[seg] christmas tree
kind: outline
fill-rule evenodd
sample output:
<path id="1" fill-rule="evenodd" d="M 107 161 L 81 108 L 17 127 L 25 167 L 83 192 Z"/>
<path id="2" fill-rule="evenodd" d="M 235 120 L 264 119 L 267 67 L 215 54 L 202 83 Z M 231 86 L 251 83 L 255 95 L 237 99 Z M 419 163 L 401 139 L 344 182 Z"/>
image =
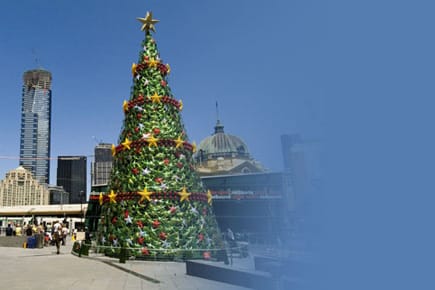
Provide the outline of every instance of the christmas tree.
<path id="1" fill-rule="evenodd" d="M 137 19 L 143 24 L 142 29 L 145 33 L 145 38 L 142 43 L 138 64 L 132 64 L 133 83 L 130 99 L 123 102 L 123 109 L 125 117 L 118 145 L 112 145 L 112 153 L 114 160 L 108 193 L 99 195 L 102 216 L 97 235 L 98 242 L 108 255 L 119 255 L 121 249 L 129 249 L 130 255 L 147 257 L 151 259 L 162 258 L 208 258 L 216 254 L 223 246 L 211 205 L 212 197 L 210 192 L 204 192 L 201 181 L 194 171 L 192 163 L 192 155 L 196 149 L 195 144 L 190 144 L 182 122 L 180 113 L 183 107 L 182 101 L 175 99 L 168 84 L 167 76 L 170 72 L 170 66 L 163 63 L 160 58 L 156 43 L 151 34 L 155 29 L 153 25 L 159 21 L 152 18 L 152 13 L 147 12 L 146 17 Z"/>

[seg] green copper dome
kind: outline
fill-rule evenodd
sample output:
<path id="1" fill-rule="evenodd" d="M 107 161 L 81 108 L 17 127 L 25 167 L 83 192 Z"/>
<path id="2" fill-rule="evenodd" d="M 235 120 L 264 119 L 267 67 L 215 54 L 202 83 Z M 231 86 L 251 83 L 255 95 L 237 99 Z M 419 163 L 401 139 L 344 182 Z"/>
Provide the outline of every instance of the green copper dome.
<path id="1" fill-rule="evenodd" d="M 198 149 L 195 158 L 203 160 L 214 159 L 220 157 L 226 157 L 249 158 L 249 152 L 247 146 L 242 139 L 238 137 L 233 135 L 225 134 L 223 129 L 224 127 L 218 119 L 216 126 L 214 134 L 202 140 L 198 147 Z"/>

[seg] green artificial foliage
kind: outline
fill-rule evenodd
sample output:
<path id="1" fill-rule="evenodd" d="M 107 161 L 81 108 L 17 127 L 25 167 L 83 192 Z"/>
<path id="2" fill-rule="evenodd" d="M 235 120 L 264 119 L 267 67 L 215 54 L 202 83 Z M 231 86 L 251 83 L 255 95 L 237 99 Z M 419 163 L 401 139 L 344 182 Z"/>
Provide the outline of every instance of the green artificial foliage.
<path id="1" fill-rule="evenodd" d="M 201 181 L 194 171 L 192 157 L 195 147 L 189 141 L 181 118 L 182 102 L 175 99 L 168 84 L 169 65 L 163 64 L 160 58 L 156 43 L 148 30 L 142 45 L 138 63 L 132 66 L 133 82 L 130 99 L 123 104 L 125 116 L 123 125 L 119 138 L 119 144 L 113 147 L 114 161 L 108 192 L 100 198 L 102 216 L 97 234 L 98 245 L 109 256 L 119 256 L 122 248 L 127 248 L 130 255 L 139 256 L 151 259 L 176 259 L 201 258 L 210 254 L 212 258 L 222 249 L 223 245 L 211 204 L 211 197 L 204 191 Z M 191 195 L 182 200 L 180 194 L 183 190 Z M 139 194 L 145 190 L 152 193 L 148 197 Z"/>

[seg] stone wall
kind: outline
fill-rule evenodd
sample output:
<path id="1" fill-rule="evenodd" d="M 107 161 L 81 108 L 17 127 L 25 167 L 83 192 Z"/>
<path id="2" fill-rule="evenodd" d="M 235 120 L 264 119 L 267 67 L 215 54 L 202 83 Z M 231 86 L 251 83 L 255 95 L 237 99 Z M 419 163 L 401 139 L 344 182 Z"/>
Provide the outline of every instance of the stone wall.
<path id="1" fill-rule="evenodd" d="M 27 237 L 25 236 L 0 236 L 0 247 L 23 247 L 23 243 L 27 241 Z"/>

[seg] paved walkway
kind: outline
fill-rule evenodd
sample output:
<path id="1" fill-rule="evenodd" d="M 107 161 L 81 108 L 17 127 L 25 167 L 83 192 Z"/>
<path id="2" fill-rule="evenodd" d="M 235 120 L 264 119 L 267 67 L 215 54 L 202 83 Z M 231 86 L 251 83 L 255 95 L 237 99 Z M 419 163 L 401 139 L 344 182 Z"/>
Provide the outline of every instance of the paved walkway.
<path id="1" fill-rule="evenodd" d="M 185 263 L 173 262 L 162 262 L 128 261 L 124 264 L 120 264 L 118 260 L 102 257 L 79 258 L 71 254 L 71 241 L 66 246 L 62 246 L 60 255 L 56 255 L 56 248 L 52 246 L 41 249 L 32 249 L 0 247 L 0 262 L 1 266 L 0 277 L 0 289 L 21 289 L 43 290 L 52 289 L 96 290 L 137 289 L 173 289 L 186 290 L 190 289 L 223 290 L 242 290 L 246 288 L 190 276 L 186 275 Z"/>

